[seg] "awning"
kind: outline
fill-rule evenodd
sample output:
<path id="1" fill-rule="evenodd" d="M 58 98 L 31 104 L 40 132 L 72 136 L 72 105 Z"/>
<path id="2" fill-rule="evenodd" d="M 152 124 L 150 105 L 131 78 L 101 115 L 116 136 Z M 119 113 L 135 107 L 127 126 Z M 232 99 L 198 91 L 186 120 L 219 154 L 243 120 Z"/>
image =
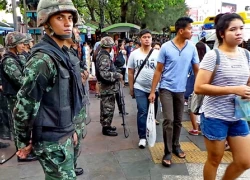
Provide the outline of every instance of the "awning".
<path id="1" fill-rule="evenodd" d="M 87 32 L 88 26 L 89 28 L 89 29 L 91 33 L 91 34 L 95 34 L 96 29 L 89 26 L 85 25 L 81 26 L 78 27 L 81 33 L 86 34 L 87 34 Z"/>
<path id="2" fill-rule="evenodd" d="M 0 21 L 0 26 L 3 27 L 11 27 L 11 25 L 7 23 L 1 22 Z"/>
<path id="3" fill-rule="evenodd" d="M 117 32 L 115 33 L 124 32 L 132 32 L 134 33 L 139 32 L 140 28 L 140 26 L 134 24 L 128 23 L 116 23 L 118 24 L 114 24 L 102 29 L 101 32 Z"/>
<path id="4" fill-rule="evenodd" d="M 14 31 L 14 28 L 10 27 L 4 27 L 0 26 L 0 30 L 3 31 Z"/>

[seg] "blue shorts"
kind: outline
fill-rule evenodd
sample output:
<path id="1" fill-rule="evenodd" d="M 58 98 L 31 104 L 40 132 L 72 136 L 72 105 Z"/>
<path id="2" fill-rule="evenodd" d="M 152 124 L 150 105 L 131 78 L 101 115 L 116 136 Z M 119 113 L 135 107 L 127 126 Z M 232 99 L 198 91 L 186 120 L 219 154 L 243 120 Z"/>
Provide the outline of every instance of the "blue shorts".
<path id="1" fill-rule="evenodd" d="M 205 118 L 204 114 L 205 113 L 201 114 L 201 120 L 200 127 L 202 132 L 204 136 L 210 140 L 224 140 L 229 136 L 233 137 L 236 136 L 247 136 L 249 133 L 249 127 L 247 121 L 242 120 L 234 121 L 227 121 L 215 118 Z"/>

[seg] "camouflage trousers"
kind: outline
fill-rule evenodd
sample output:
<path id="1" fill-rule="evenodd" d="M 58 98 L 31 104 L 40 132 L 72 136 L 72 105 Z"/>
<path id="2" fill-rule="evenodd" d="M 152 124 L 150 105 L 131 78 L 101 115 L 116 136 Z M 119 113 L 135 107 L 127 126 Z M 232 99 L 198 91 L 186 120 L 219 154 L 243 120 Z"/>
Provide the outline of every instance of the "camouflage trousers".
<path id="1" fill-rule="evenodd" d="M 106 126 L 111 126 L 112 121 L 114 113 L 115 107 L 115 95 L 101 95 L 100 104 L 100 122 L 104 128 Z"/>
<path id="2" fill-rule="evenodd" d="M 16 96 L 7 96 L 7 99 L 8 107 L 10 114 L 9 112 L 9 116 L 10 122 L 9 120 L 10 124 L 10 129 L 12 133 L 12 138 L 13 136 L 12 140 L 13 138 L 16 146 L 16 140 L 14 127 L 13 116 L 13 110 L 15 106 L 16 100 L 17 102 Z"/>
<path id="3" fill-rule="evenodd" d="M 80 150 L 81 146 L 81 142 L 84 128 L 85 128 L 86 112 L 86 106 L 84 106 L 81 110 L 79 114 L 79 115 L 74 118 L 75 122 L 75 131 L 77 135 L 78 142 L 77 144 L 74 148 L 74 163 L 76 167 L 76 162 L 78 157 L 79 157 L 81 152 Z"/>
<path id="4" fill-rule="evenodd" d="M 76 175 L 74 169 L 74 153 L 73 142 L 72 137 L 68 137 L 64 142 L 47 142 L 45 141 L 37 143 L 34 146 L 34 152 L 38 158 L 39 161 L 44 171 L 45 175 L 45 180 L 76 180 Z"/>
<path id="5" fill-rule="evenodd" d="M 3 95 L 3 92 L 0 91 L 0 138 L 3 138 L 8 136 L 9 138 L 10 136 L 10 113 L 8 107 L 7 100 L 6 96 Z"/>

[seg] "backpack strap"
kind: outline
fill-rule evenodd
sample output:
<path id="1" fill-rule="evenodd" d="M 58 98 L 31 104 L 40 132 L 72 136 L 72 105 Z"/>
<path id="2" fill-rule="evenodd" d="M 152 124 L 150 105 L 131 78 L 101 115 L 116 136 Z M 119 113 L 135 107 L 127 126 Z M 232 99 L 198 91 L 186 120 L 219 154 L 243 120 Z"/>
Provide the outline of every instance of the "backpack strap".
<path id="1" fill-rule="evenodd" d="M 214 50 L 216 54 L 216 64 L 213 72 L 212 75 L 210 82 L 210 84 L 211 84 L 214 78 L 220 64 L 220 54 L 218 50 L 219 49 L 214 49 Z"/>
<path id="2" fill-rule="evenodd" d="M 218 49 L 214 49 L 214 50 L 216 54 L 216 64 L 217 66 L 220 65 L 220 55 Z"/>
<path id="3" fill-rule="evenodd" d="M 246 56 L 248 61 L 250 61 L 250 57 L 249 52 L 248 50 L 244 49 L 245 53 Z"/>

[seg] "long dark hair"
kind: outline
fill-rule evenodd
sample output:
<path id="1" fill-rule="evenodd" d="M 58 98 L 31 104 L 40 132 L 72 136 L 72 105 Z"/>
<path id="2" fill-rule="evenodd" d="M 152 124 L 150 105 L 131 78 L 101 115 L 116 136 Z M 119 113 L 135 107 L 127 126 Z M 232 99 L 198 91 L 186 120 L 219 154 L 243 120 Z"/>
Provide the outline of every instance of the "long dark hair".
<path id="1" fill-rule="evenodd" d="M 202 42 L 202 41 L 198 41 L 200 42 L 196 43 L 196 46 L 199 58 L 200 62 L 201 62 L 203 58 L 206 53 L 206 47 L 205 43 Z"/>

